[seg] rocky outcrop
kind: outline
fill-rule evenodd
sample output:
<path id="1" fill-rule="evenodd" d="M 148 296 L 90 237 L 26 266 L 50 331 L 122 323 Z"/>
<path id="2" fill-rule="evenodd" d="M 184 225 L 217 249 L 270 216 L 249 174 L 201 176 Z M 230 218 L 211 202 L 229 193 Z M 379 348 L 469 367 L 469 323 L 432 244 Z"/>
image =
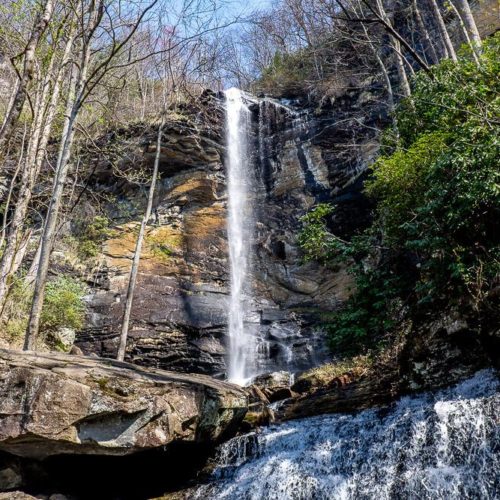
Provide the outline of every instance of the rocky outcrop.
<path id="1" fill-rule="evenodd" d="M 278 401 L 292 397 L 293 394 L 291 388 L 292 375 L 288 372 L 283 371 L 279 372 L 275 372 L 258 376 L 252 381 L 252 385 L 262 393 L 268 401 L 272 403 Z"/>
<path id="2" fill-rule="evenodd" d="M 376 406 L 383 406 L 396 398 L 397 394 L 393 385 L 396 381 L 388 372 L 382 376 L 373 374 L 344 384 L 321 388 L 289 401 L 277 412 L 276 418 L 286 420 L 331 413 L 344 412 L 352 412 Z"/>
<path id="3" fill-rule="evenodd" d="M 483 320 L 479 322 L 473 314 L 468 315 L 463 311 L 452 310 L 439 313 L 437 311 L 432 317 L 416 318 L 405 326 L 400 339 L 394 339 L 390 348 L 380 354 L 367 369 L 347 372 L 335 377 L 327 383 L 305 387 L 303 394 L 287 401 L 275 414 L 275 418 L 285 420 L 338 412 L 352 412 L 376 406 L 383 406 L 406 394 L 446 387 L 470 377 L 477 371 L 486 367 L 500 367 L 500 337 L 497 326 L 494 321 L 490 324 Z M 301 392 L 304 387 L 297 383 L 291 388 Z"/>
<path id="4" fill-rule="evenodd" d="M 36 500 L 36 497 L 27 494 L 19 491 L 11 491 L 7 493 L 0 493 L 0 500 Z M 52 495 L 49 500 L 60 500 L 64 500 L 62 497 L 58 498 L 54 496 L 53 495 L 54 498 L 52 499 Z"/>
<path id="5" fill-rule="evenodd" d="M 246 397 L 242 389 L 227 383 L 219 382 L 202 375 L 190 375 L 143 369 L 124 363 L 108 360 L 59 354 L 41 354 L 0 350 L 0 450 L 23 457 L 38 458 L 67 454 L 92 455 L 127 455 L 141 451 L 161 448 L 175 443 L 184 442 L 203 445 L 215 443 L 236 429 L 247 409 Z"/>
<path id="6" fill-rule="evenodd" d="M 173 117 L 170 127 L 165 130 L 160 159 L 160 177 L 155 204 L 154 216 L 146 235 L 132 312 L 127 359 L 137 364 L 186 372 L 220 374 L 224 373 L 224 331 L 226 323 L 227 261 L 225 218 L 225 186 L 221 160 L 222 152 L 221 127 L 223 122 L 220 101 L 211 96 L 210 117 L 197 118 L 200 110 L 187 109 L 181 118 Z M 123 312 L 123 299 L 134 249 L 138 220 L 145 203 L 144 190 L 116 173 L 116 167 L 103 158 L 95 174 L 92 191 L 109 199 L 106 210 L 112 222 L 112 232 L 103 246 L 99 269 L 89 279 L 92 285 L 92 293 L 88 298 L 88 315 L 85 327 L 78 335 L 77 344 L 85 353 L 93 353 L 110 358 L 116 354 L 119 328 Z M 154 126 L 126 130 L 120 137 L 105 137 L 103 141 L 118 142 L 123 153 L 122 171 L 135 172 L 151 166 L 155 153 Z"/>

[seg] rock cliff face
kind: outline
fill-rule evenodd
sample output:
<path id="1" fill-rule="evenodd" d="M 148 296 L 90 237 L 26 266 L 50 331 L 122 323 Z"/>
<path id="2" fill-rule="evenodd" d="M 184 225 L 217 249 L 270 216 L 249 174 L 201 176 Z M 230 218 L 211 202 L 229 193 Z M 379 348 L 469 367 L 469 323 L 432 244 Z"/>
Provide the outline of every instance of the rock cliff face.
<path id="1" fill-rule="evenodd" d="M 382 90 L 368 81 L 362 91 L 347 91 L 319 110 L 311 109 L 306 102 L 247 97 L 252 123 L 251 154 L 248 163 L 254 175 L 253 201 L 256 225 L 251 272 L 252 303 L 246 325 L 259 337 L 260 368 L 262 372 L 280 369 L 298 370 L 320 361 L 324 354 L 321 335 L 313 325 L 318 312 L 334 308 L 349 295 L 350 280 L 344 271 L 328 272 L 313 264 L 302 264 L 296 240 L 301 216 L 317 202 L 328 200 L 338 204 L 333 222 L 341 234 L 348 234 L 365 223 L 368 215 L 367 204 L 360 193 L 360 182 L 368 162 L 377 150 L 376 129 L 386 122 L 385 107 L 379 98 Z M 127 359 L 135 363 L 180 371 L 191 371 L 221 376 L 225 373 L 225 337 L 227 333 L 228 269 L 226 223 L 226 184 L 224 162 L 224 96 L 208 94 L 204 115 L 190 114 L 188 122 L 173 122 L 164 137 L 161 154 L 161 181 L 156 200 L 155 216 L 149 228 L 142 257 L 132 319 Z M 137 225 L 133 215 L 123 220 L 123 207 L 132 212 L 144 205 L 144 193 L 134 185 L 116 177 L 110 165 L 103 161 L 99 166 L 94 190 L 111 194 L 115 200 L 108 208 L 114 227 L 113 236 L 104 243 L 101 269 L 94 279 L 86 327 L 76 341 L 84 351 L 112 357 L 116 352 L 125 288 L 133 250 Z M 154 130 L 144 134 L 128 130 L 126 144 L 128 161 L 132 168 L 151 163 L 154 156 Z"/>
<path id="2" fill-rule="evenodd" d="M 136 363 L 181 371 L 193 371 L 212 374 L 224 371 L 222 331 L 226 322 L 227 273 L 224 178 L 221 156 L 221 128 L 223 117 L 216 101 L 211 108 L 215 115 L 214 123 L 178 122 L 166 131 L 161 153 L 161 179 L 155 202 L 154 220 L 148 230 L 142 255 L 131 323 L 127 358 Z M 94 189 L 112 195 L 109 212 L 113 222 L 113 236 L 104 243 L 101 268 L 94 283 L 93 293 L 89 298 L 89 313 L 87 325 L 77 341 L 84 351 L 114 357 L 117 346 L 117 336 L 123 310 L 123 298 L 134 249 L 140 211 L 144 204 L 144 194 L 141 189 L 125 180 L 116 178 L 109 163 L 102 162 Z M 131 169 L 152 163 L 154 155 L 154 130 L 148 133 L 128 131 L 125 150 L 135 157 Z"/>

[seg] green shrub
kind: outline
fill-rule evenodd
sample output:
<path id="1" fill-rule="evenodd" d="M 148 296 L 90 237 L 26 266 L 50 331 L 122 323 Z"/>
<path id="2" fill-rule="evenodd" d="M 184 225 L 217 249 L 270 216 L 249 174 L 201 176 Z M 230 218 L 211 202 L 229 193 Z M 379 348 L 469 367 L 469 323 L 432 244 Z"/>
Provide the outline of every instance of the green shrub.
<path id="1" fill-rule="evenodd" d="M 110 222 L 107 217 L 98 215 L 93 218 L 91 222 L 85 221 L 80 221 L 77 225 L 77 250 L 80 257 L 85 260 L 95 258 L 99 253 L 102 244 L 110 235 Z"/>
<path id="2" fill-rule="evenodd" d="M 317 261 L 326 263 L 333 258 L 332 252 L 335 252 L 335 236 L 330 233 L 326 226 L 326 218 L 333 213 L 334 207 L 326 203 L 315 206 L 309 213 L 300 218 L 303 226 L 298 239 L 299 244 L 303 251 L 305 261 Z"/>
<path id="3" fill-rule="evenodd" d="M 359 352 L 378 345 L 402 317 L 401 312 L 406 304 L 415 309 L 459 304 L 477 311 L 494 308 L 492 291 L 500 275 L 500 166 L 499 162 L 500 70 L 500 33 L 485 44 L 479 68 L 466 52 L 458 63 L 444 61 L 432 69 L 433 79 L 424 74 L 418 74 L 414 82 L 412 100 L 401 102 L 396 112 L 399 135 L 396 142 L 392 130 L 385 142 L 385 154 L 374 163 L 370 180 L 366 184 L 366 192 L 377 204 L 373 225 L 347 243 L 339 240 L 327 228 L 325 219 L 332 211 L 320 205 L 303 219 L 304 227 L 299 240 L 307 258 L 325 262 L 343 260 L 355 278 L 356 291 L 341 310 L 329 314 L 324 319 L 333 350 L 348 353 Z"/>
<path id="4" fill-rule="evenodd" d="M 26 331 L 28 320 L 29 307 L 32 294 L 31 289 L 25 285 L 24 279 L 18 277 L 14 277 L 12 283 L 9 293 L 8 299 L 2 313 L 3 324 L 2 329 L 5 331 L 8 341 L 12 342 L 19 341 L 23 338 Z"/>
<path id="5" fill-rule="evenodd" d="M 41 331 L 46 332 L 55 331 L 63 327 L 71 328 L 77 330 L 82 327 L 85 313 L 85 305 L 83 298 L 86 292 L 85 286 L 80 282 L 74 279 L 67 277 L 59 277 L 55 280 L 47 283 L 46 287 L 44 304 L 41 319 Z"/>
<path id="6" fill-rule="evenodd" d="M 40 326 L 40 335 L 50 341 L 51 334 L 62 328 L 80 329 L 83 325 L 85 313 L 85 303 L 83 299 L 87 288 L 79 281 L 70 277 L 61 276 L 52 281 L 48 282 L 46 286 L 45 297 Z M 31 286 L 27 285 L 23 276 L 14 279 L 2 317 L 3 322 L 2 329 L 10 342 L 18 342 L 23 339 L 26 331 L 30 310 L 33 291 Z"/>

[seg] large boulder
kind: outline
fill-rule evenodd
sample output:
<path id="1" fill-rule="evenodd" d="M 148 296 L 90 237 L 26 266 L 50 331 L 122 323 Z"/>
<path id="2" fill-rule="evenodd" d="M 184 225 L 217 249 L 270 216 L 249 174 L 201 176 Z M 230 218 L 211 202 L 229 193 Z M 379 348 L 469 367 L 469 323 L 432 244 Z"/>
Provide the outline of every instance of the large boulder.
<path id="1" fill-rule="evenodd" d="M 231 384 L 215 380 L 203 375 L 191 375 L 141 368 L 127 363 L 81 356 L 0 350 L 0 450 L 24 457 L 43 458 L 54 455 L 71 454 L 125 455 L 140 451 L 155 449 L 177 442 L 213 444 L 236 429 L 247 410 L 247 400 L 244 391 Z"/>
<path id="2" fill-rule="evenodd" d="M 292 397 L 291 385 L 292 377 L 290 373 L 286 371 L 279 371 L 277 372 L 268 373 L 257 376 L 252 382 L 253 386 L 256 386 L 265 396 L 271 403 Z"/>

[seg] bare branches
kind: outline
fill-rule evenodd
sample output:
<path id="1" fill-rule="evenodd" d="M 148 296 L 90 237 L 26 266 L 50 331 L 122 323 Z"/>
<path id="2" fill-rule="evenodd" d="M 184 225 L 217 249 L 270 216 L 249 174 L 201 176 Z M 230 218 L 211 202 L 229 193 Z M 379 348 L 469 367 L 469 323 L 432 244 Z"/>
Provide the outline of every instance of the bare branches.
<path id="1" fill-rule="evenodd" d="M 41 38 L 47 27 L 53 12 L 54 4 L 54 0 L 45 0 L 41 12 L 37 15 L 29 40 L 22 53 L 21 53 L 11 59 L 14 68 L 16 59 L 23 57 L 23 70 L 19 75 L 19 80 L 16 91 L 9 110 L 0 129 L 0 153 L 12 134 L 18 120 L 27 97 L 27 86 L 32 79 L 35 69 L 35 51 L 39 43 Z"/>

